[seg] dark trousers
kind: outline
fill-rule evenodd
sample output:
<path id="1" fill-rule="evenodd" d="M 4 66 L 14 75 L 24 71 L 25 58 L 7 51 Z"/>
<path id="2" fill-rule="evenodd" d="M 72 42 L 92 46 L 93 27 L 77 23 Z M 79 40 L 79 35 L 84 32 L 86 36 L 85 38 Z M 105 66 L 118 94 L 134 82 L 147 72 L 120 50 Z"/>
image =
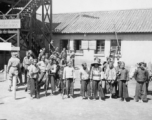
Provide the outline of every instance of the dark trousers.
<path id="1" fill-rule="evenodd" d="M 29 80 L 30 88 L 30 92 L 31 96 L 34 95 L 35 91 L 35 79 L 34 78 L 30 78 Z"/>
<path id="2" fill-rule="evenodd" d="M 56 88 L 56 84 L 57 86 L 56 81 L 56 75 L 55 74 L 51 74 L 50 76 L 51 84 L 52 93 L 55 92 Z"/>
<path id="3" fill-rule="evenodd" d="M 124 81 L 119 81 L 119 97 L 127 99 L 125 98 L 128 98 L 128 88 L 126 84 L 126 80 L 122 80 Z"/>
<path id="4" fill-rule="evenodd" d="M 27 80 L 28 82 L 27 78 L 27 74 L 28 70 L 26 69 L 24 69 L 24 84 L 27 84 Z"/>
<path id="5" fill-rule="evenodd" d="M 99 98 L 100 98 L 104 99 L 105 97 L 102 87 L 102 84 L 100 84 L 100 81 L 94 80 L 93 79 L 92 83 L 93 97 L 95 100 L 97 97 L 97 93 L 99 90 Z"/>
<path id="6" fill-rule="evenodd" d="M 65 80 L 61 80 L 61 93 L 64 95 L 66 92 L 66 84 Z"/>
<path id="7" fill-rule="evenodd" d="M 87 95 L 87 97 L 90 97 L 90 80 L 82 80 L 81 83 L 81 93 L 82 97 L 85 97 L 85 92 Z"/>
<path id="8" fill-rule="evenodd" d="M 115 87 L 116 82 L 114 80 L 113 84 L 111 80 L 108 80 L 106 83 L 106 88 L 108 93 L 110 90 L 110 94 L 111 94 L 115 95 L 116 93 L 116 88 L 115 90 L 116 85 Z"/>
<path id="9" fill-rule="evenodd" d="M 144 101 L 147 101 L 147 95 L 146 82 L 137 82 L 136 85 L 135 98 L 136 102 L 137 101 L 140 99 Z"/>
<path id="10" fill-rule="evenodd" d="M 49 87 L 49 84 L 51 84 L 51 79 L 50 75 L 46 74 L 45 89 L 45 96 L 47 96 L 47 91 Z"/>
<path id="11" fill-rule="evenodd" d="M 107 93 L 107 91 L 106 80 L 104 78 L 102 81 L 102 87 L 105 94 Z"/>
<path id="12" fill-rule="evenodd" d="M 39 81 L 40 84 L 44 79 L 43 79 L 46 73 L 47 72 L 40 72 L 38 81 Z"/>
<path id="13" fill-rule="evenodd" d="M 35 93 L 35 95 L 38 99 L 39 95 L 38 84 L 38 82 L 36 78 L 29 78 L 28 83 L 28 90 L 31 96 L 33 96 Z"/>
<path id="14" fill-rule="evenodd" d="M 114 85 L 115 87 L 114 86 L 115 91 L 114 89 L 115 93 L 115 94 L 118 98 L 119 94 L 119 81 L 115 81 Z"/>
<path id="15" fill-rule="evenodd" d="M 70 78 L 66 79 L 66 90 L 68 96 L 70 94 L 72 97 L 74 94 L 74 87 L 73 78 Z"/>

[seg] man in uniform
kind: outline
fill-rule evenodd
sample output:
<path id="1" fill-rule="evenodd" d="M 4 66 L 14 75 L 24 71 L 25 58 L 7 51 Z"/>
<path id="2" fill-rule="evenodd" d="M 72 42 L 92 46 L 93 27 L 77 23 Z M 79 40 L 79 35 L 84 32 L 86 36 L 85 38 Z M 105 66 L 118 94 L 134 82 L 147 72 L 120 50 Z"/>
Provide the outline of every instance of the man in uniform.
<path id="1" fill-rule="evenodd" d="M 18 53 L 17 52 L 13 52 L 11 53 L 12 57 L 9 59 L 8 64 L 7 71 L 8 75 L 8 79 L 10 82 L 9 89 L 7 90 L 11 91 L 12 84 L 13 78 L 13 76 L 17 76 L 18 78 L 18 74 L 20 70 L 20 59 L 18 57 Z"/>
<path id="2" fill-rule="evenodd" d="M 25 80 L 24 81 L 25 83 L 23 84 L 27 84 L 27 74 L 28 68 L 27 70 L 28 66 L 32 65 L 31 64 L 32 58 L 31 59 L 30 52 L 28 51 L 26 51 L 26 55 L 23 60 L 23 64 L 24 70 Z"/>

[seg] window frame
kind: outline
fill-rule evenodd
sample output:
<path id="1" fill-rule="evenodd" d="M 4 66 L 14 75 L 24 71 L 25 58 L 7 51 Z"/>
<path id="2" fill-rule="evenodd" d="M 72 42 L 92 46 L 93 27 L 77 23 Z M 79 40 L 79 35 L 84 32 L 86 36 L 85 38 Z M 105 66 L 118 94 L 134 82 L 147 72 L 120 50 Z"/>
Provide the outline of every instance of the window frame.
<path id="1" fill-rule="evenodd" d="M 95 55 L 105 55 L 105 39 L 98 39 L 96 40 L 96 50 L 95 50 Z M 99 50 L 98 47 L 99 47 Z M 104 42 L 102 43 L 102 42 Z M 103 45 L 102 44 L 103 44 Z"/>
<path id="2" fill-rule="evenodd" d="M 110 51 L 116 51 L 116 54 L 118 54 L 118 48 L 117 39 L 111 39 L 110 44 Z M 120 52 L 121 54 L 121 48 L 122 40 L 120 39 L 118 39 Z M 116 45 L 112 46 L 112 41 L 116 41 Z M 114 49 L 114 47 L 115 47 L 115 48 Z"/>
<path id="3" fill-rule="evenodd" d="M 82 39 L 75 39 L 74 42 L 74 52 L 77 54 L 83 54 L 82 43 Z M 77 45 L 76 44 L 78 43 L 79 44 L 77 48 Z M 77 49 L 78 47 L 80 49 Z"/>
<path id="4" fill-rule="evenodd" d="M 69 51 L 70 44 L 70 40 L 68 39 L 60 39 L 60 53 L 63 49 L 64 48 L 66 47 L 63 47 L 63 43 L 64 41 L 68 41 L 67 47 L 66 51 Z M 62 43 L 62 47 L 61 45 Z"/>

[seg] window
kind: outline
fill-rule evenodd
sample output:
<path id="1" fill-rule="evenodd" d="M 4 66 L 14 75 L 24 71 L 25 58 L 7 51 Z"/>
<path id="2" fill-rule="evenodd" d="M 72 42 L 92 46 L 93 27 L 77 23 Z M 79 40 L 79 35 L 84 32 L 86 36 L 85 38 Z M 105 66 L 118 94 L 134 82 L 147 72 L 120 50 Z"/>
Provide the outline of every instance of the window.
<path id="1" fill-rule="evenodd" d="M 75 53 L 83 53 L 83 50 L 81 48 L 81 40 L 74 40 L 74 49 Z"/>
<path id="2" fill-rule="evenodd" d="M 65 48 L 67 49 L 65 50 L 69 50 L 69 40 L 65 39 L 66 40 L 61 40 L 60 43 L 60 51 L 64 50 L 62 49 Z"/>
<path id="3" fill-rule="evenodd" d="M 105 40 L 97 40 L 96 43 L 97 41 L 96 47 L 95 54 L 104 54 L 105 48 Z"/>
<path id="4" fill-rule="evenodd" d="M 112 55 L 117 54 L 121 54 L 117 52 L 120 51 L 121 51 L 121 40 L 119 39 L 117 43 L 117 40 L 115 39 L 113 40 L 111 40 L 111 48 L 110 49 L 111 53 L 110 54 Z M 118 44 L 119 42 L 119 47 L 118 49 Z"/>

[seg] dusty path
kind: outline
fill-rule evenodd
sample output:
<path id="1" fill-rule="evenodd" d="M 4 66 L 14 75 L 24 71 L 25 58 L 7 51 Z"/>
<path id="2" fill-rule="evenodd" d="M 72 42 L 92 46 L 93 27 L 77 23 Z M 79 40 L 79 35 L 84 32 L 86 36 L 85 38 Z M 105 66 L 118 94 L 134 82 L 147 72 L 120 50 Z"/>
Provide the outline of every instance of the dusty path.
<path id="1" fill-rule="evenodd" d="M 151 120 L 152 118 L 152 94 L 148 96 L 149 100 L 148 103 L 135 103 L 133 99 L 129 102 L 125 103 L 126 102 L 121 102 L 117 99 L 111 99 L 113 100 L 108 99 L 107 98 L 105 102 L 103 102 L 99 100 L 96 101 L 82 100 L 80 96 L 79 95 L 79 91 L 80 83 L 78 79 L 76 80 L 75 87 L 76 91 L 75 92 L 75 98 L 73 99 L 68 99 L 62 100 L 61 96 L 59 95 L 45 97 L 43 91 L 41 94 L 41 98 L 39 99 L 35 99 L 31 100 L 27 97 L 27 93 L 24 92 L 24 86 L 19 87 L 19 89 L 17 93 L 17 100 L 13 100 L 12 97 L 12 93 L 7 91 L 8 86 L 8 82 L 6 81 L 2 82 L 2 75 L 0 75 L 0 120 L 2 119 L 13 120 L 86 120 L 139 120 Z M 131 98 L 133 98 L 135 89 L 135 81 L 130 81 L 129 84 L 129 94 Z M 150 83 L 150 87 L 149 88 L 151 92 L 152 90 L 152 83 Z M 48 93 L 50 92 L 49 90 Z"/>

